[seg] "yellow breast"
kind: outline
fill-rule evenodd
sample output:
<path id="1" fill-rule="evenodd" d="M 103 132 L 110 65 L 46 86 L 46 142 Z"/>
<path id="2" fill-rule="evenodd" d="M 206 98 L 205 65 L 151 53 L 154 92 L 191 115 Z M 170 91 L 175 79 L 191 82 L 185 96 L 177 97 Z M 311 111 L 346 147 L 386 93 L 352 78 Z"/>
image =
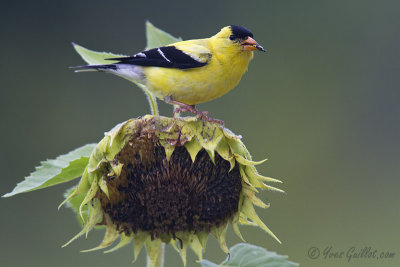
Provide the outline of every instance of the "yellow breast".
<path id="1" fill-rule="evenodd" d="M 210 49 L 212 56 L 208 64 L 202 67 L 183 70 L 179 69 L 155 67 L 149 67 L 145 68 L 144 72 L 146 79 L 146 84 L 149 90 L 162 100 L 167 96 L 171 96 L 174 100 L 191 105 L 197 104 L 209 101 L 219 97 L 225 94 L 234 88 L 239 82 L 243 74 L 247 71 L 248 65 L 254 54 L 248 51 L 241 51 L 228 47 L 219 47 L 216 49 L 210 45 Z"/>

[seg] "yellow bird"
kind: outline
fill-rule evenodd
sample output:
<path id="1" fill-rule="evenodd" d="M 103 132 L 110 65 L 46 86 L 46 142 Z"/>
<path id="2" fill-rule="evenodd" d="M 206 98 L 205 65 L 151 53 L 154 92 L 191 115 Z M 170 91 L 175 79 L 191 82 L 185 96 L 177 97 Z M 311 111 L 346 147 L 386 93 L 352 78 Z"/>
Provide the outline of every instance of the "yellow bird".
<path id="1" fill-rule="evenodd" d="M 193 113 L 206 120 L 217 121 L 208 117 L 208 112 L 195 109 L 194 105 L 215 99 L 227 93 L 237 85 L 248 68 L 248 64 L 253 57 L 253 50 L 266 51 L 253 39 L 253 35 L 246 27 L 232 25 L 223 28 L 215 35 L 209 38 L 183 41 L 141 52 L 129 57 L 115 58 L 108 59 L 119 62 L 105 65 L 95 65 L 77 66 L 81 71 L 90 70 L 105 71 L 142 84 L 158 98 L 170 104 L 180 105 L 180 108 L 175 109 L 173 113 L 188 111 Z"/>

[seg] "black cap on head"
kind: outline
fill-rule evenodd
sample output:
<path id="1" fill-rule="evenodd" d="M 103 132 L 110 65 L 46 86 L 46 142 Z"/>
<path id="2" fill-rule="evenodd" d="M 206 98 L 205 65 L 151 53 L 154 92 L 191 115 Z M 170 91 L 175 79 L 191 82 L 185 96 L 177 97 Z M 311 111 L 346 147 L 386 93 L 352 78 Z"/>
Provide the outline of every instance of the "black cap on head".
<path id="1" fill-rule="evenodd" d="M 231 40 L 244 39 L 245 39 L 248 37 L 253 37 L 253 35 L 249 30 L 242 26 L 230 25 L 231 31 L 232 29 L 232 34 L 230 37 Z"/>

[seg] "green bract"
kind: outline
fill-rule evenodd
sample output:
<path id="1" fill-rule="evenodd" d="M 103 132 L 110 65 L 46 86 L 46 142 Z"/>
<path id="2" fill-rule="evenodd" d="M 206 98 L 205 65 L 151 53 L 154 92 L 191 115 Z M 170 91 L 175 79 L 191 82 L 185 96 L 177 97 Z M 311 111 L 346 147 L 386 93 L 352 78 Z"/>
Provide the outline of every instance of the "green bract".
<path id="1" fill-rule="evenodd" d="M 229 252 L 225 240 L 225 234 L 229 222 L 238 236 L 243 239 L 237 224 L 257 225 L 278 241 L 279 240 L 259 218 L 254 209 L 253 205 L 265 208 L 269 206 L 256 197 L 259 188 L 282 192 L 283 191 L 262 182 L 279 182 L 281 181 L 259 175 L 254 166 L 263 162 L 252 161 L 249 153 L 239 137 L 218 124 L 199 120 L 191 117 L 185 118 L 171 118 L 147 115 L 141 118 L 132 119 L 120 124 L 106 134 L 93 151 L 79 184 L 62 204 L 79 197 L 82 199 L 79 210 L 83 219 L 84 206 L 88 206 L 88 217 L 81 232 L 69 241 L 67 245 L 78 237 L 89 232 L 95 225 L 106 225 L 106 232 L 103 242 L 97 247 L 88 251 L 105 248 L 112 244 L 119 237 L 121 242 L 111 251 L 121 247 L 133 239 L 135 250 L 135 260 L 141 248 L 145 244 L 151 260 L 155 262 L 162 242 L 171 243 L 177 247 L 186 265 L 186 250 L 189 245 L 201 260 L 209 232 L 216 237 L 223 251 Z M 186 199 L 198 199 L 202 204 L 190 206 L 178 207 Z M 166 204 L 157 211 L 157 217 L 152 217 L 153 207 L 148 203 L 160 203 Z M 233 203 L 231 210 L 214 211 L 217 207 L 226 206 L 225 203 Z M 211 184 L 213 189 L 216 184 L 221 184 L 218 192 L 210 192 Z M 182 192 L 186 192 L 190 188 L 191 195 L 178 197 Z M 154 225 L 154 218 L 163 218 L 159 225 Z M 193 166 L 199 161 L 203 167 L 193 170 Z M 180 181 L 173 187 L 168 186 L 176 181 Z M 174 223 L 167 223 L 172 215 Z M 168 209 L 176 205 L 169 215 Z M 192 189 L 203 186 L 204 190 Z M 183 214 L 183 209 L 189 213 Z M 210 214 L 216 214 L 212 219 Z"/>

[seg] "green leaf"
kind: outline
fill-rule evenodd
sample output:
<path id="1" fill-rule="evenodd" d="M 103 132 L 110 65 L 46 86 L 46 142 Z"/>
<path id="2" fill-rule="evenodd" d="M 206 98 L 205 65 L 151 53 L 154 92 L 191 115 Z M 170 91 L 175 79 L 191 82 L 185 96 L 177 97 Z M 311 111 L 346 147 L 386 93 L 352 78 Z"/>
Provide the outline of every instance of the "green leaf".
<path id="1" fill-rule="evenodd" d="M 176 38 L 166 32 L 159 29 L 147 21 L 146 24 L 146 35 L 147 43 L 146 50 L 149 49 L 174 43 L 183 40 L 180 38 Z M 86 63 L 93 65 L 104 64 L 111 64 L 117 62 L 112 60 L 105 60 L 111 58 L 126 57 L 126 55 L 119 54 L 115 54 L 108 52 L 100 52 L 94 51 L 73 43 L 73 47 Z M 148 99 L 150 106 L 152 114 L 157 115 L 159 114 L 156 98 L 146 87 L 146 86 L 136 81 L 128 79 L 130 81 L 134 83 L 144 91 Z"/>
<path id="2" fill-rule="evenodd" d="M 216 264 L 207 260 L 202 260 L 201 262 L 201 266 L 204 267 L 218 267 L 220 266 Z"/>
<path id="3" fill-rule="evenodd" d="M 257 267 L 261 266 L 266 267 L 294 267 L 299 266 L 299 264 L 289 261 L 287 256 L 278 255 L 277 253 L 268 251 L 264 248 L 249 244 L 241 243 L 234 245 L 230 250 L 230 254 L 225 261 L 218 265 L 206 260 L 201 261 L 202 267 L 226 267 L 230 266 L 241 267 Z"/>
<path id="4" fill-rule="evenodd" d="M 146 35 L 147 43 L 146 50 L 153 48 L 154 48 L 171 44 L 177 42 L 182 41 L 181 37 L 177 38 L 162 30 L 156 27 L 148 21 L 146 21 Z"/>
<path id="5" fill-rule="evenodd" d="M 183 39 L 174 37 L 168 33 L 156 27 L 148 21 L 146 23 L 146 35 L 147 43 L 146 50 L 157 47 L 163 46 L 180 41 Z M 105 59 L 124 57 L 127 55 L 120 54 L 116 54 L 108 52 L 99 52 L 91 50 L 77 44 L 73 43 L 72 44 L 77 53 L 81 56 L 83 60 L 89 64 L 110 64 L 118 61 L 107 60 Z"/>
<path id="6" fill-rule="evenodd" d="M 67 154 L 59 156 L 55 159 L 45 161 L 41 162 L 41 166 L 36 167 L 36 171 L 32 173 L 15 187 L 12 192 L 3 195 L 3 197 L 9 197 L 17 194 L 36 190 L 67 182 L 81 176 L 88 163 L 89 157 L 96 144 L 88 144 L 70 152 Z"/>
<path id="7" fill-rule="evenodd" d="M 118 61 L 107 60 L 105 60 L 111 58 L 126 57 L 126 55 L 109 53 L 110 52 L 99 52 L 91 50 L 88 49 L 84 47 L 74 43 L 72 43 L 73 46 L 77 53 L 81 56 L 83 60 L 89 64 L 95 64 L 93 65 L 104 64 L 110 64 Z"/>
<path id="8" fill-rule="evenodd" d="M 108 59 L 113 58 L 126 57 L 126 55 L 109 53 L 110 52 L 100 52 L 94 51 L 73 43 L 73 46 L 76 51 L 86 63 L 92 65 L 111 64 L 117 62 L 112 60 L 105 60 Z M 134 80 L 128 79 L 130 81 L 137 85 L 137 86 L 143 90 L 148 98 L 151 110 L 153 115 L 158 115 L 158 108 L 155 96 L 148 90 L 146 86 Z"/>

